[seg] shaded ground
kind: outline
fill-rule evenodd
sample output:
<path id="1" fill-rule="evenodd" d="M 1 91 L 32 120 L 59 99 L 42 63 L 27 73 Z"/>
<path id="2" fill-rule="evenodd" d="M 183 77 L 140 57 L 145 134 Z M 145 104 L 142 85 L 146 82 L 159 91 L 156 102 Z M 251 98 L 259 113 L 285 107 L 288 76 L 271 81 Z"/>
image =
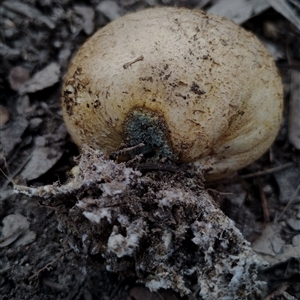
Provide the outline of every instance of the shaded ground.
<path id="1" fill-rule="evenodd" d="M 1 125 L 1 168 L 6 175 L 1 175 L 0 219 L 3 223 L 0 231 L 4 232 L 6 216 L 11 215 L 11 235 L 0 241 L 0 299 L 161 299 L 176 299 L 174 294 L 151 295 L 142 289 L 137 289 L 134 279 L 123 279 L 114 274 L 106 272 L 101 265 L 95 265 L 90 258 L 76 248 L 77 241 L 66 235 L 57 220 L 55 209 L 41 206 L 38 202 L 24 197 L 9 196 L 10 177 L 17 183 L 37 186 L 66 180 L 66 173 L 74 164 L 73 157 L 79 154 L 66 131 L 62 121 L 59 96 L 62 79 L 72 54 L 96 28 L 104 26 L 108 21 L 128 12 L 155 5 L 157 1 L 122 1 L 110 3 L 91 0 L 83 4 L 79 1 L 27 0 L 22 2 L 6 1 L 1 4 L 1 79 L 0 83 L 1 95 L 0 117 Z M 269 294 L 274 296 L 267 299 L 300 299 L 300 271 L 299 267 L 300 227 L 300 193 L 299 189 L 300 157 L 299 149 L 290 142 L 288 125 L 291 121 L 291 107 L 290 98 L 300 98 L 299 86 L 300 54 L 300 35 L 295 26 L 271 7 L 244 23 L 244 27 L 254 32 L 264 41 L 275 58 L 284 82 L 285 94 L 285 106 L 284 119 L 278 138 L 270 150 L 257 162 L 227 179 L 207 186 L 226 214 L 233 219 L 246 238 L 253 243 L 253 247 L 274 265 L 262 273 L 270 284 Z M 201 3 L 210 1 L 175 1 L 176 5 L 194 8 Z M 172 1 L 157 4 L 175 5 Z"/>

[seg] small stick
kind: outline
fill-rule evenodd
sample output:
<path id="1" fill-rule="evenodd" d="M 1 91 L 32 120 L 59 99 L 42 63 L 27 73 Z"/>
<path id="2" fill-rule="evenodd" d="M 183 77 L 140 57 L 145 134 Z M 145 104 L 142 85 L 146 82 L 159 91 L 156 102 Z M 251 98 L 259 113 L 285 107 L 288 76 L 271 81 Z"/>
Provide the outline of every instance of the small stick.
<path id="1" fill-rule="evenodd" d="M 265 175 L 270 174 L 277 172 L 278 172 L 294 165 L 294 163 L 286 163 L 286 164 L 276 167 L 270 169 L 249 174 L 240 176 L 243 179 L 251 178 L 253 177 Z"/>
<path id="2" fill-rule="evenodd" d="M 296 190 L 290 199 L 280 215 L 278 219 L 279 220 L 281 219 L 285 212 L 294 200 L 295 199 L 297 195 L 299 190 L 300 190 L 300 183 L 297 188 L 296 189 Z"/>
<path id="3" fill-rule="evenodd" d="M 262 203 L 263 212 L 264 216 L 264 224 L 269 223 L 270 220 L 268 207 L 267 202 L 267 200 L 264 192 L 262 186 L 260 179 L 261 178 L 257 178 L 258 188 L 259 186 L 259 191 Z"/>
<path id="4" fill-rule="evenodd" d="M 125 63 L 123 66 L 124 69 L 126 69 L 133 64 L 139 61 L 140 61 L 144 60 L 144 56 L 142 55 L 140 56 L 133 61 L 131 62 Z"/>
<path id="5" fill-rule="evenodd" d="M 138 148 L 141 148 L 145 146 L 145 144 L 144 143 L 140 143 L 140 144 L 130 147 L 125 148 L 118 151 L 112 153 L 110 156 L 111 159 L 114 159 L 119 156 L 123 154 L 127 153 Z"/>
<path id="6" fill-rule="evenodd" d="M 9 165 L 7 161 L 4 153 L 3 146 L 0 140 L 0 160 L 2 159 L 4 163 L 4 165 L 8 174 L 8 176 L 12 177 L 11 176 L 9 168 Z"/>
<path id="7" fill-rule="evenodd" d="M 263 299 L 266 300 L 270 300 L 275 299 L 276 296 L 282 296 L 283 292 L 287 291 L 285 290 L 290 286 L 286 283 L 283 283 L 280 287 Z"/>
<path id="8" fill-rule="evenodd" d="M 221 192 L 211 188 L 207 188 L 206 191 L 210 192 L 209 191 L 215 194 L 220 195 L 226 195 L 224 196 L 229 195 L 234 195 L 234 193 L 230 192 Z"/>
<path id="9" fill-rule="evenodd" d="M 11 178 L 14 178 L 22 169 L 28 162 L 32 157 L 32 154 L 31 154 L 21 163 L 20 164 L 16 170 L 14 171 L 12 175 L 9 172 L 9 176 L 6 175 L 4 171 L 0 168 L 0 170 L 2 173 L 7 179 L 4 183 L 2 187 L 2 188 L 6 188 L 9 183 L 11 183 L 15 184 Z"/>
<path id="10" fill-rule="evenodd" d="M 61 251 L 61 252 L 56 258 L 39 270 L 34 274 L 27 279 L 30 281 L 40 274 L 41 272 L 45 270 L 52 265 L 57 261 L 65 254 L 71 251 L 71 249 L 66 250 L 68 251 Z"/>

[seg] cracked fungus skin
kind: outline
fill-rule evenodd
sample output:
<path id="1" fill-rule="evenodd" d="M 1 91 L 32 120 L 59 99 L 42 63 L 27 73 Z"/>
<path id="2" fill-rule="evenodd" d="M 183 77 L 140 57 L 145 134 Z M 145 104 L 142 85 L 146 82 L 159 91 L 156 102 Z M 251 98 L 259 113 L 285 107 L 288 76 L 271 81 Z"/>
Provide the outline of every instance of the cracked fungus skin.
<path id="1" fill-rule="evenodd" d="M 268 148 L 274 140 L 280 125 L 282 110 L 282 84 L 273 60 L 264 47 L 252 33 L 246 31 L 232 22 L 203 12 L 168 7 L 150 9 L 127 15 L 112 22 L 94 34 L 80 49 L 71 64 L 65 79 L 62 96 L 63 115 L 68 129 L 77 145 L 87 144 L 96 149 L 101 149 L 107 156 L 125 143 L 130 146 L 137 140 L 135 136 L 128 136 L 124 128 L 130 123 L 129 115 L 136 110 L 160 114 L 168 128 L 165 133 L 166 145 L 172 152 L 171 158 L 178 162 L 188 163 L 193 162 L 201 164 L 209 159 L 213 168 L 208 177 L 212 179 L 220 177 L 249 164 L 261 156 Z M 144 139 L 137 142 L 148 143 Z M 159 148 L 154 141 L 154 149 Z M 157 156 L 165 156 L 163 151 Z"/>
<path id="2" fill-rule="evenodd" d="M 15 192 L 42 198 L 44 204 L 59 207 L 57 213 L 60 221 L 68 236 L 72 236 L 70 243 L 92 259 L 92 263 L 100 263 L 105 265 L 107 269 L 126 277 L 133 276 L 137 281 L 146 285 L 150 290 L 171 289 L 183 295 L 191 295 L 198 300 L 263 300 L 264 283 L 257 278 L 258 270 L 263 264 L 231 220 L 220 210 L 206 191 L 201 189 L 202 182 L 192 168 L 180 169 L 176 172 L 151 171 L 144 174 L 127 166 L 123 163 L 117 164 L 111 160 L 107 160 L 99 150 L 84 147 L 77 167 L 72 170 L 73 178 L 65 185 L 53 185 L 35 188 L 15 186 Z"/>

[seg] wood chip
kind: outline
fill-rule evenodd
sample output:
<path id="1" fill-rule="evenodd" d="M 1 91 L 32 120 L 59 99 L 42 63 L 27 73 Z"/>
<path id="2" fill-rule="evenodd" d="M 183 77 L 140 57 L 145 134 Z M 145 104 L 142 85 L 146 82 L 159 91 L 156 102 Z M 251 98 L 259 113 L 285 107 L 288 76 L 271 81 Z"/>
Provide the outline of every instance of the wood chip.
<path id="1" fill-rule="evenodd" d="M 7 108 L 0 104 L 0 128 L 6 124 L 9 120 L 10 117 L 9 112 L 7 109 Z"/>

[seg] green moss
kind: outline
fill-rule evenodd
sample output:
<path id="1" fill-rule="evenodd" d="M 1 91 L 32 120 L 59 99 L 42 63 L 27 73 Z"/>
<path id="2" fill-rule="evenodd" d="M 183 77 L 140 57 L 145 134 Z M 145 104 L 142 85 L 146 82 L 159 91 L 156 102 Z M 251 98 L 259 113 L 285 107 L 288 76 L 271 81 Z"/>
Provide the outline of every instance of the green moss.
<path id="1" fill-rule="evenodd" d="M 171 145 L 168 128 L 165 121 L 163 117 L 156 113 L 152 111 L 144 109 L 135 109 L 128 115 L 124 124 L 124 131 L 125 139 L 126 143 L 130 146 L 135 146 L 142 143 L 146 146 L 134 150 L 132 154 L 134 155 L 142 153 L 147 157 L 153 157 L 159 159 L 165 157 L 174 160 L 174 154 Z"/>

